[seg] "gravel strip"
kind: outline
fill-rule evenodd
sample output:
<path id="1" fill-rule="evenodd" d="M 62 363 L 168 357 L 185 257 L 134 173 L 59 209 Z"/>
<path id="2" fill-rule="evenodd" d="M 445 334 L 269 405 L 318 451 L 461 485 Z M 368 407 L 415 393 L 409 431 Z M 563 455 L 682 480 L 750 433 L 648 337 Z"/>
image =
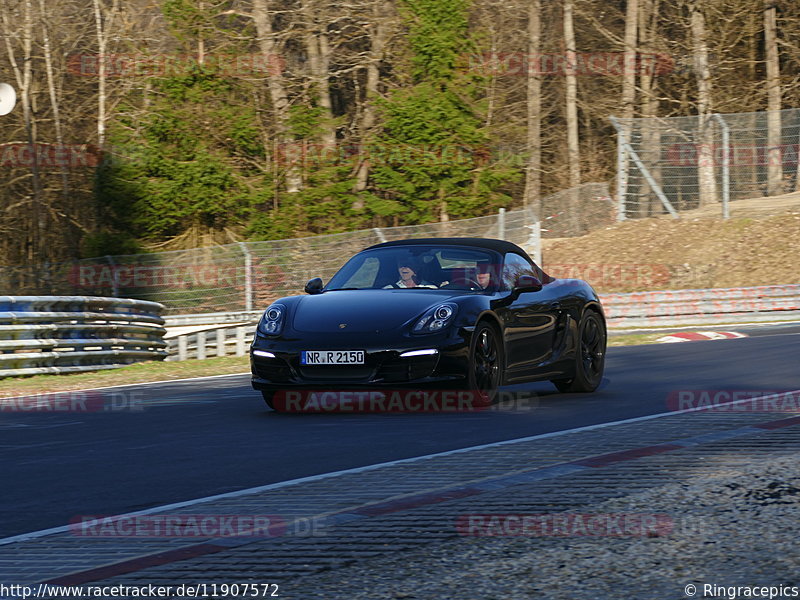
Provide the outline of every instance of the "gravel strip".
<path id="1" fill-rule="evenodd" d="M 520 598 L 595 600 L 607 598 L 635 600 L 687 598 L 684 589 L 689 583 L 698 587 L 696 597 L 729 597 L 724 594 L 704 595 L 703 583 L 721 586 L 800 586 L 800 555 L 798 549 L 800 518 L 800 466 L 794 456 L 757 460 L 732 468 L 722 463 L 713 473 L 582 508 L 580 513 L 636 513 L 673 515 L 673 528 L 653 537 L 467 537 L 373 559 L 369 564 L 362 563 L 320 574 L 301 577 L 281 585 L 281 597 L 302 600 L 347 598 L 351 600 L 416 599 L 505 600 Z"/>

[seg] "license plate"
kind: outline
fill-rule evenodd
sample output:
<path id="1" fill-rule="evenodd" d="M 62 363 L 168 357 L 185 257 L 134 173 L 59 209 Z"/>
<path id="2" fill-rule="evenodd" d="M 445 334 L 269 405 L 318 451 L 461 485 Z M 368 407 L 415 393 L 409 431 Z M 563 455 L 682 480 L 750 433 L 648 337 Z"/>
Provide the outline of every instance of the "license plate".
<path id="1" fill-rule="evenodd" d="M 302 365 L 364 365 L 365 351 L 351 351 L 302 351 L 300 361 Z"/>

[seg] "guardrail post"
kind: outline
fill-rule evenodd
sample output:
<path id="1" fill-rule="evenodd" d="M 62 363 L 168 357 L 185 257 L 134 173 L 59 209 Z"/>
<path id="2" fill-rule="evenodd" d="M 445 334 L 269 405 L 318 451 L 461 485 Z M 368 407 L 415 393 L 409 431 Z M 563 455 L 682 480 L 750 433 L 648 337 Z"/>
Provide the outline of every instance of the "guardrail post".
<path id="1" fill-rule="evenodd" d="M 197 352 L 196 352 L 198 360 L 206 360 L 206 350 L 207 336 L 205 331 L 201 331 L 197 333 Z"/>
<path id="2" fill-rule="evenodd" d="M 216 354 L 218 357 L 222 357 L 226 355 L 226 351 L 225 342 L 226 337 L 225 330 L 220 328 L 216 330 Z"/>
<path id="3" fill-rule="evenodd" d="M 245 327 L 236 327 L 236 356 L 245 356 Z"/>
<path id="4" fill-rule="evenodd" d="M 500 208 L 498 214 L 498 239 L 505 240 L 505 216 L 506 208 Z"/>
<path id="5" fill-rule="evenodd" d="M 178 361 L 183 361 L 187 360 L 188 356 L 188 337 L 185 335 L 179 335 L 178 338 Z"/>

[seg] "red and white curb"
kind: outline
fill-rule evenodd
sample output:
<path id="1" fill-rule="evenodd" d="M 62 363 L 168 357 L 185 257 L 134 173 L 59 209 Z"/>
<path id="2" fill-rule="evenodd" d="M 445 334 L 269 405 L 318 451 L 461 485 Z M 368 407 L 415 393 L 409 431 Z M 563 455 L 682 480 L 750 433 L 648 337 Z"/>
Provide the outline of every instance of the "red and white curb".
<path id="1" fill-rule="evenodd" d="M 682 332 L 673 334 L 659 338 L 655 341 L 662 343 L 670 343 L 692 341 L 730 339 L 749 337 L 747 335 L 737 332 L 726 332 L 704 331 L 702 332 Z"/>

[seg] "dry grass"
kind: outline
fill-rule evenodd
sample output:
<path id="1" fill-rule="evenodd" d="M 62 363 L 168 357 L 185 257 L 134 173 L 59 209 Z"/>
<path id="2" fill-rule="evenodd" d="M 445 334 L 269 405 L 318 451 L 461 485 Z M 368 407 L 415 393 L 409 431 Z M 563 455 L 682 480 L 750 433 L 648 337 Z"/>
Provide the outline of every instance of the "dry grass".
<path id="1" fill-rule="evenodd" d="M 543 260 L 545 270 L 551 269 L 555 276 L 585 278 L 599 293 L 670 289 L 717 288 L 800 283 L 800 212 L 788 212 L 782 215 L 765 217 L 733 217 L 727 220 L 707 217 L 683 218 L 679 220 L 656 218 L 627 221 L 582 237 L 543 240 Z"/>

